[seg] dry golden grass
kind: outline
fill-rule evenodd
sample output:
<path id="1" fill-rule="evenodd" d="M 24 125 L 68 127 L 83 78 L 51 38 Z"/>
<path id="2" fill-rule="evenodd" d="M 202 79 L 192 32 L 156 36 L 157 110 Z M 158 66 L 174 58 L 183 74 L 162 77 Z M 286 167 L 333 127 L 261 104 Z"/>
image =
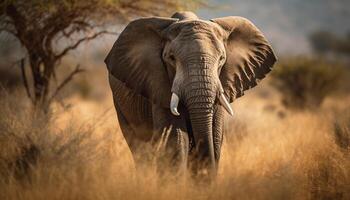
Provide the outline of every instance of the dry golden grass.
<path id="1" fill-rule="evenodd" d="M 199 185 L 189 179 L 183 180 L 168 174 L 157 176 L 155 165 L 151 164 L 138 173 L 134 168 L 130 153 L 121 135 L 110 96 L 99 102 L 88 101 L 72 95 L 67 101 L 74 105 L 67 110 L 62 110 L 58 105 L 54 107 L 51 121 L 41 117 L 31 120 L 30 111 L 16 94 L 2 95 L 0 106 L 0 199 L 153 199 L 350 199 L 350 149 L 345 140 L 349 139 L 350 115 L 346 115 L 344 110 L 349 107 L 344 100 L 329 99 L 318 112 L 288 112 L 279 106 L 277 97 L 271 94 L 264 98 L 257 94 L 262 91 L 258 87 L 257 92 L 248 94 L 233 104 L 237 115 L 229 120 L 226 127 L 228 131 L 224 141 L 221 163 L 217 180 L 212 185 Z M 337 126 L 342 134 L 335 134 L 334 121 L 339 118 Z M 346 142 L 340 146 L 339 140 Z"/>

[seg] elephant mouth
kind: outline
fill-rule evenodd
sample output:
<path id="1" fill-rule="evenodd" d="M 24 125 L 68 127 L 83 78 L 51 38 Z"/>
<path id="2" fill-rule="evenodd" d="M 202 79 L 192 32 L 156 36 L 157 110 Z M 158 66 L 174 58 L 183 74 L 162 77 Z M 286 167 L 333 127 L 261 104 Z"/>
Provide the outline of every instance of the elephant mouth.
<path id="1" fill-rule="evenodd" d="M 218 98 L 220 103 L 231 116 L 233 116 L 233 111 L 226 97 L 225 96 L 224 92 L 221 86 L 219 90 L 218 97 L 216 98 Z M 178 105 L 180 100 L 178 95 L 177 94 L 173 92 L 171 97 L 170 106 L 170 110 L 173 115 L 178 116 L 181 114 L 178 111 Z"/>

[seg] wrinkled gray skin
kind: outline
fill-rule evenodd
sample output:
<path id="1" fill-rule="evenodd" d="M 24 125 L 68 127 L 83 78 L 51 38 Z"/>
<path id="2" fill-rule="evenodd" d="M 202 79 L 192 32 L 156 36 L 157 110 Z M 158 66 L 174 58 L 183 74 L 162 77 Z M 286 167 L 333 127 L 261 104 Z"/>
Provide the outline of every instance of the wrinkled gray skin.
<path id="1" fill-rule="evenodd" d="M 105 60 L 109 73 L 109 79 L 120 124 L 123 134 L 133 154 L 137 153 L 142 144 L 158 141 L 164 131 L 170 134 L 166 144 L 167 156 L 172 158 L 173 164 L 181 169 L 191 166 L 195 173 L 207 171 L 209 175 L 215 175 L 217 171 L 224 131 L 225 108 L 230 113 L 230 108 L 224 106 L 224 99 L 230 103 L 235 99 L 243 95 L 244 91 L 255 86 L 271 69 L 276 60 L 274 53 L 268 42 L 259 30 L 249 20 L 239 17 L 229 17 L 219 18 L 208 21 L 200 20 L 194 13 L 188 12 L 175 13 L 171 18 L 164 18 L 156 17 L 139 19 L 132 22 L 124 29 Z M 179 104 L 175 101 L 179 98 Z"/>

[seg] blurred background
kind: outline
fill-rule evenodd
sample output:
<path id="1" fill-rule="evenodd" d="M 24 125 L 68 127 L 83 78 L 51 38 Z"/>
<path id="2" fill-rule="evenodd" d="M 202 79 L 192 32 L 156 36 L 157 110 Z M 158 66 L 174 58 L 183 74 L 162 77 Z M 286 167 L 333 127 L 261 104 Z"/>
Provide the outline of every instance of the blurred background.
<path id="1" fill-rule="evenodd" d="M 6 0 L 0 3 L 0 194 L 0 199 L 43 199 L 49 194 L 58 199 L 112 199 L 119 198 L 136 199 L 140 198 L 153 199 L 211 199 L 212 195 L 226 199 L 350 199 L 350 14 L 350 2 L 346 0 L 248 0 L 174 1 L 142 0 L 134 1 L 96 0 L 32 1 Z M 227 131 L 224 142 L 218 184 L 205 189 L 190 181 L 180 185 L 170 174 L 166 180 L 156 177 L 155 166 L 151 166 L 142 173 L 135 171 L 130 155 L 119 129 L 107 77 L 107 71 L 103 61 L 119 34 L 130 20 L 143 16 L 170 16 L 177 10 L 191 10 L 204 19 L 236 15 L 246 17 L 259 27 L 271 43 L 279 60 L 270 74 L 255 87 L 232 104 L 236 116 L 227 119 L 226 127 Z"/>

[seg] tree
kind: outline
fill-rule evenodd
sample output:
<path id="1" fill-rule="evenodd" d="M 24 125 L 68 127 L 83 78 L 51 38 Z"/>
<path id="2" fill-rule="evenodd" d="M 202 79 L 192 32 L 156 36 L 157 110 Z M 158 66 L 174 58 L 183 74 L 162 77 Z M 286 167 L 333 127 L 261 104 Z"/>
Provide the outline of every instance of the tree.
<path id="1" fill-rule="evenodd" d="M 331 53 L 334 55 L 338 55 L 336 54 L 348 56 L 350 55 L 350 31 L 346 36 L 342 37 L 330 32 L 326 31 L 316 31 L 309 35 L 309 40 L 314 51 L 320 54 Z"/>
<path id="2" fill-rule="evenodd" d="M 271 74 L 274 81 L 271 81 L 272 85 L 281 93 L 282 103 L 285 107 L 296 110 L 301 110 L 308 109 L 313 110 L 318 109 L 323 102 L 325 98 L 335 93 L 340 90 L 343 83 L 343 80 L 348 72 L 342 64 L 318 58 L 298 57 L 293 57 L 281 60 Z"/>
<path id="3" fill-rule="evenodd" d="M 110 33 L 106 27 L 110 22 L 124 22 L 136 16 L 159 15 L 168 14 L 176 9 L 187 8 L 200 4 L 199 0 L 189 2 L 185 0 L 172 1 L 170 0 L 63 0 L 59 1 L 55 0 L 4 0 L 0 5 L 0 31 L 5 31 L 15 36 L 26 51 L 33 82 L 30 86 L 25 71 L 25 66 L 23 61 L 21 62 L 22 77 L 27 94 L 36 108 L 42 108 L 46 111 L 50 104 L 58 93 L 74 76 L 82 71 L 79 65 L 58 85 L 55 91 L 50 91 L 50 81 L 55 76 L 56 70 L 61 59 L 84 42 L 94 39 L 103 34 Z M 58 47 L 58 42 L 63 43 L 63 47 Z M 68 44 L 68 39 L 73 42 Z"/>

